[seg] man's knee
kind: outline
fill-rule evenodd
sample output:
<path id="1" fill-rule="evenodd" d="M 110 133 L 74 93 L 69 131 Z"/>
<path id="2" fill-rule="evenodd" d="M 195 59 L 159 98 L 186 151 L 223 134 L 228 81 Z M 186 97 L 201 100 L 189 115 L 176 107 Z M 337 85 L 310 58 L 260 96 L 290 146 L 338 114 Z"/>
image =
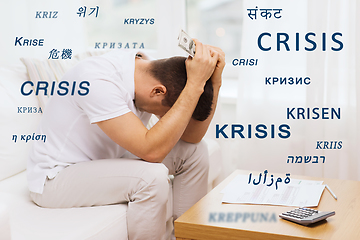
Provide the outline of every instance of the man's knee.
<path id="1" fill-rule="evenodd" d="M 194 154 L 198 155 L 199 157 L 199 163 L 203 169 L 207 170 L 208 172 L 209 166 L 209 156 L 208 147 L 205 141 L 204 142 L 203 140 L 198 143 Z"/>
<path id="2" fill-rule="evenodd" d="M 148 171 L 147 169 L 148 175 L 147 179 L 150 189 L 151 187 L 154 191 L 155 197 L 156 197 L 158 201 L 165 202 L 167 201 L 168 197 L 169 190 L 170 184 L 170 180 L 168 174 L 168 169 L 163 164 L 159 163 L 150 163 L 149 166 Z"/>
<path id="3" fill-rule="evenodd" d="M 187 153 L 186 154 L 185 159 L 189 159 L 191 158 L 193 163 L 191 164 L 196 164 L 198 168 L 199 167 L 207 171 L 208 171 L 209 167 L 209 158 L 208 147 L 205 141 L 203 140 L 198 143 L 195 144 L 191 143 L 182 142 L 182 150 Z"/>

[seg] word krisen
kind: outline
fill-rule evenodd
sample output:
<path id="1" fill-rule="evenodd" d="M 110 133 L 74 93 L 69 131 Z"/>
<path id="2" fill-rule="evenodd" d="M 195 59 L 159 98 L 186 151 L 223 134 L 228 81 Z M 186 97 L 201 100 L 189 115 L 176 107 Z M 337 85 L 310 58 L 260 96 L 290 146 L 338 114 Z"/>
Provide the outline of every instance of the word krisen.
<path id="1" fill-rule="evenodd" d="M 36 137 L 34 132 L 31 136 L 31 134 L 28 135 L 24 134 L 26 135 L 21 135 L 21 141 L 25 141 L 26 143 L 31 140 L 33 141 L 37 140 L 36 141 L 42 140 L 45 144 L 46 139 L 46 135 L 36 135 Z M 13 135 L 12 138 L 12 139 L 16 144 L 17 139 L 17 135 Z"/>
<path id="2" fill-rule="evenodd" d="M 72 49 L 64 49 L 62 50 L 61 59 L 71 59 L 72 55 Z M 49 52 L 50 54 L 48 59 L 59 59 L 58 53 L 61 52 L 56 49 L 53 49 Z"/>
<path id="3" fill-rule="evenodd" d="M 40 107 L 17 107 L 17 111 L 18 109 L 17 113 L 43 113 L 42 108 Z"/>
<path id="4" fill-rule="evenodd" d="M 83 7 L 81 7 L 77 10 L 80 11 L 76 13 L 79 15 L 80 18 L 82 14 L 84 18 L 86 13 L 86 9 L 87 7 L 85 6 Z M 93 10 L 87 15 L 89 16 L 94 13 L 95 9 L 96 10 L 96 14 L 95 17 L 97 17 L 98 16 L 99 6 L 96 6 L 96 8 L 90 8 L 90 10 Z"/>
<path id="5" fill-rule="evenodd" d="M 152 24 L 150 25 L 154 24 L 155 20 L 154 18 L 149 19 L 143 18 L 127 18 L 125 19 L 124 20 L 124 24 L 142 24 L 140 25 L 147 24 Z"/>
<path id="6" fill-rule="evenodd" d="M 251 124 L 250 123 L 247 127 L 247 135 L 242 132 L 246 129 L 243 125 L 237 124 L 232 124 L 231 127 L 231 138 L 235 138 L 236 134 L 242 138 L 246 138 L 245 134 L 248 138 L 252 138 L 252 131 L 253 129 Z M 254 136 L 257 138 L 262 139 L 267 137 L 268 135 L 267 126 L 263 124 L 258 124 L 255 128 L 255 132 Z M 283 124 L 278 127 L 279 132 L 277 136 L 284 139 L 289 138 L 291 134 L 289 130 L 290 130 L 290 126 L 286 124 Z M 220 138 L 220 133 L 224 138 L 228 138 L 230 137 L 226 134 L 225 130 L 228 126 L 228 124 L 224 124 L 220 129 L 220 124 L 216 124 L 216 138 Z M 273 123 L 270 127 L 270 132 L 269 134 L 271 138 L 275 138 L 276 134 L 275 126 Z"/>
<path id="7" fill-rule="evenodd" d="M 57 18 L 58 11 L 36 11 L 36 17 L 34 18 Z M 42 12 L 42 16 L 41 14 Z"/>
<path id="8" fill-rule="evenodd" d="M 233 59 L 232 64 L 234 66 L 257 66 L 258 60 L 259 59 L 235 59 L 237 58 Z"/>
<path id="9" fill-rule="evenodd" d="M 290 173 L 287 173 L 286 176 L 284 183 L 286 184 L 290 183 L 290 177 L 289 179 Z M 278 188 L 278 183 L 282 182 L 282 178 L 280 177 L 278 177 L 275 184 L 276 188 L 276 191 Z M 258 183 L 257 181 L 256 183 L 254 178 L 253 183 L 255 185 L 258 185 L 260 183 L 262 175 L 262 173 L 260 173 Z M 266 183 L 266 179 L 268 171 L 266 169 L 264 172 L 264 179 L 263 184 L 265 184 Z M 266 186 L 268 186 L 270 187 L 273 183 L 274 182 L 273 177 L 273 175 L 271 175 L 271 183 Z M 249 176 L 249 180 L 248 184 L 252 183 L 251 182 L 252 173 L 250 173 Z"/>
<path id="10" fill-rule="evenodd" d="M 137 42 L 133 42 L 132 45 L 128 43 L 124 44 L 123 45 L 120 41 L 118 44 L 117 42 L 117 48 L 120 49 L 122 48 L 127 49 L 131 48 L 131 45 L 133 49 L 137 48 L 142 49 L 144 48 L 144 43 L 140 43 L 139 47 Z M 103 50 L 105 48 L 109 45 L 109 46 L 110 49 L 115 48 L 116 44 L 115 42 L 112 42 L 109 44 L 107 42 L 103 42 L 102 45 Z M 100 47 L 101 43 L 101 42 L 96 42 L 95 45 L 95 49 L 102 48 Z"/>
<path id="11" fill-rule="evenodd" d="M 44 40 L 45 39 L 28 39 L 21 37 L 16 37 L 15 42 L 15 46 L 19 45 L 20 46 L 43 46 Z"/>
<path id="12" fill-rule="evenodd" d="M 287 108 L 287 113 L 286 111 L 287 119 L 336 119 L 340 119 L 341 117 L 340 112 L 340 108 L 334 109 L 336 108 L 318 108 L 316 107 L 311 109 L 309 108 L 303 108 L 299 107 L 301 108 Z M 296 111 L 293 110 L 297 109 L 296 110 Z"/>
<path id="13" fill-rule="evenodd" d="M 43 90 L 44 96 L 58 94 L 56 95 L 62 96 L 67 95 L 70 91 L 72 96 L 73 95 L 75 94 L 76 86 L 76 81 L 72 81 L 72 87 L 68 89 L 69 85 L 71 84 L 67 81 L 61 81 L 58 83 L 55 81 L 53 81 L 50 89 L 47 88 L 49 87 L 49 83 L 46 81 L 38 81 L 36 87 L 35 95 L 39 95 L 40 91 Z M 86 81 L 82 81 L 79 85 L 80 90 L 77 91 L 78 95 L 83 96 L 88 95 L 89 91 L 90 82 Z M 34 86 L 34 83 L 30 81 L 27 81 L 22 84 L 21 89 L 21 94 L 25 96 L 27 96 L 35 92 L 31 89 L 27 92 L 26 93 L 24 89 L 27 84 Z M 58 85 L 58 89 L 56 92 L 56 85 Z M 48 89 L 50 93 L 48 95 Z"/>
<path id="14" fill-rule="evenodd" d="M 301 156 L 295 156 L 296 160 L 295 158 L 295 163 L 302 163 L 303 157 Z M 311 161 L 312 156 L 304 156 L 304 163 L 310 163 Z M 288 156 L 287 162 L 288 164 L 290 159 L 292 164 L 293 162 L 294 164 L 294 156 Z M 318 161 L 319 157 L 317 156 L 313 156 L 314 161 L 313 159 L 312 163 L 318 163 Z M 325 161 L 325 156 L 320 156 L 320 161 L 322 157 L 323 161 L 322 163 L 326 162 Z"/>
<path id="15" fill-rule="evenodd" d="M 280 52 L 282 44 L 284 48 L 285 46 L 286 51 L 290 51 L 290 48 L 287 42 L 290 38 L 288 34 L 286 33 L 277 33 L 276 36 L 276 50 Z M 305 34 L 304 38 L 306 43 L 308 43 L 312 45 L 310 47 L 305 45 L 304 50 L 309 51 L 313 51 L 317 48 L 317 44 L 315 40 L 310 38 L 317 36 L 314 32 L 310 32 Z M 258 40 L 258 46 L 260 50 L 265 51 L 269 51 L 273 48 L 271 46 L 267 47 L 263 46 L 262 41 L 265 36 L 271 40 L 272 34 L 267 32 L 264 32 L 259 35 Z M 342 33 L 338 32 L 336 32 L 331 35 L 331 40 L 339 46 L 335 47 L 337 46 L 332 46 L 331 49 L 333 51 L 339 51 L 343 49 L 343 44 L 340 40 L 335 37 L 339 36 L 342 36 Z M 295 51 L 299 51 L 300 49 L 300 33 L 295 33 Z M 326 51 L 326 33 L 322 33 L 322 51 Z"/>
<path id="16" fill-rule="evenodd" d="M 335 142 L 331 141 L 330 142 L 328 141 L 317 141 L 317 144 L 316 149 L 341 149 L 342 147 L 342 141 L 333 141 Z"/>
<path id="17" fill-rule="evenodd" d="M 282 9 L 258 9 L 257 5 L 254 9 L 247 9 L 249 18 L 253 20 L 255 19 L 256 21 L 257 17 L 257 11 L 259 10 L 261 11 L 260 16 L 266 19 L 271 18 L 272 14 L 271 11 L 274 11 L 273 16 L 277 19 L 281 18 L 280 11 L 281 13 Z"/>
<path id="18" fill-rule="evenodd" d="M 265 77 L 265 85 L 276 85 L 274 84 L 283 85 L 304 85 L 302 84 L 308 85 L 311 83 L 309 77 L 305 77 L 304 79 L 301 77 L 280 77 Z"/>
<path id="19" fill-rule="evenodd" d="M 221 212 L 217 213 L 216 212 L 212 213 L 209 213 L 209 222 L 237 222 L 242 219 L 242 222 L 246 222 L 249 218 L 253 222 L 276 222 L 277 220 L 275 212 L 271 214 L 270 218 L 268 218 L 269 213 L 249 213 L 247 212 L 243 213 L 237 212 L 235 213 L 231 212 L 225 213 Z"/>

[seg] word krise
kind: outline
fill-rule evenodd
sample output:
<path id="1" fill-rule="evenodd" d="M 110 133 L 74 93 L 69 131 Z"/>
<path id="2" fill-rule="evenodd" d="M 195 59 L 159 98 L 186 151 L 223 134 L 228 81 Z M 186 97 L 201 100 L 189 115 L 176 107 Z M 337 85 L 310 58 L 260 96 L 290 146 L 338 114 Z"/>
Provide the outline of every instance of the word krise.
<path id="1" fill-rule="evenodd" d="M 44 39 L 39 39 L 33 38 L 35 39 L 31 39 L 23 38 L 22 36 L 20 37 L 16 37 L 15 40 L 15 46 L 45 46 L 43 45 L 44 43 Z"/>
<path id="2" fill-rule="evenodd" d="M 286 184 L 290 183 L 290 173 L 287 173 L 286 176 L 284 183 Z M 259 178 L 257 182 L 256 183 L 254 178 L 253 180 L 253 184 L 256 185 L 260 184 L 260 182 L 262 177 L 262 173 L 260 173 L 259 176 Z M 278 177 L 275 184 L 276 190 L 278 189 L 278 183 L 282 182 L 282 178 L 280 177 Z M 262 184 L 266 184 L 266 180 L 268 171 L 266 169 L 264 172 L 264 180 Z M 267 184 L 266 186 L 270 187 L 274 183 L 273 176 L 272 174 L 271 176 L 271 183 Z M 250 184 L 252 179 L 252 173 L 249 174 L 249 179 L 248 184 Z"/>

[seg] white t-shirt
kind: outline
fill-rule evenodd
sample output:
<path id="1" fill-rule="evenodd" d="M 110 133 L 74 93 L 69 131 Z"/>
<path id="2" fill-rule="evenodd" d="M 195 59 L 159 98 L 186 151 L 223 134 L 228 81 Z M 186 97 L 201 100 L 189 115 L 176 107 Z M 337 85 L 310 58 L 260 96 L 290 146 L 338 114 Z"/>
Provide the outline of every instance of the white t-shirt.
<path id="1" fill-rule="evenodd" d="M 36 193 L 42 193 L 46 178 L 52 179 L 63 169 L 68 166 L 79 162 L 103 159 L 120 158 L 127 151 L 114 142 L 97 126 L 97 122 L 117 117 L 132 111 L 146 126 L 151 114 L 137 110 L 134 104 L 134 75 L 136 50 L 115 50 L 100 56 L 88 58 L 82 61 L 64 75 L 62 80 L 68 81 L 70 90 L 74 80 L 78 84 L 85 80 L 90 83 L 88 95 L 80 96 L 76 90 L 74 95 L 68 94 L 64 96 L 55 95 L 51 97 L 44 111 L 37 134 L 46 135 L 46 141 L 35 141 L 29 156 L 27 171 L 29 190 Z"/>

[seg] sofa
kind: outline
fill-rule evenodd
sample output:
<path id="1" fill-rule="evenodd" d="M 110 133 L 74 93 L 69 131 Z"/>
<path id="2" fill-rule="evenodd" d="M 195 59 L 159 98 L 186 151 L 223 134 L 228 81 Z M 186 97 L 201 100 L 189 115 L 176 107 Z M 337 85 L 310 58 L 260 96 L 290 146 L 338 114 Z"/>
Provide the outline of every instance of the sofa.
<path id="1" fill-rule="evenodd" d="M 22 59 L 22 64 L 7 66 L 0 66 L 0 86 L 1 118 L 0 130 L 1 134 L 0 143 L 0 240 L 80 240 L 84 239 L 93 240 L 99 239 L 104 240 L 128 240 L 126 220 L 127 204 L 120 204 L 104 206 L 61 209 L 52 209 L 42 208 L 36 205 L 30 200 L 26 177 L 26 163 L 28 152 L 34 140 L 31 139 L 27 141 L 20 135 L 31 135 L 35 133 L 48 98 L 44 96 L 36 95 L 23 96 L 20 92 L 20 87 L 27 79 L 34 82 L 59 80 L 64 73 L 68 69 L 86 57 L 97 55 L 102 53 L 85 53 L 67 61 L 54 60 Z M 210 158 L 209 189 L 212 188 L 212 184 L 219 175 L 221 168 L 221 152 L 218 144 L 214 139 L 205 138 L 209 150 Z M 171 201 L 172 197 L 170 192 L 168 207 L 168 213 L 167 232 L 169 240 L 173 227 L 171 215 L 172 210 Z"/>

